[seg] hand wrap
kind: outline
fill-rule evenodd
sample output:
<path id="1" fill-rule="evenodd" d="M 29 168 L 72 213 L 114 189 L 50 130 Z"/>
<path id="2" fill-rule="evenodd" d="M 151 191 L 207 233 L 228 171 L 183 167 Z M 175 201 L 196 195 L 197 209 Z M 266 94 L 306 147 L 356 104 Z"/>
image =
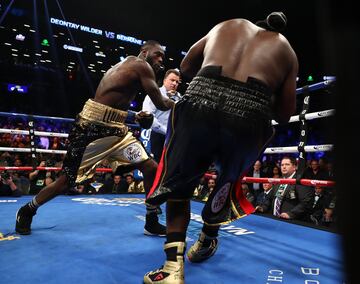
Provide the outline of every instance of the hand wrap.
<path id="1" fill-rule="evenodd" d="M 154 118 L 153 114 L 150 113 L 145 111 L 139 111 L 135 116 L 135 122 L 139 123 L 140 127 L 144 129 L 148 129 L 152 126 Z"/>

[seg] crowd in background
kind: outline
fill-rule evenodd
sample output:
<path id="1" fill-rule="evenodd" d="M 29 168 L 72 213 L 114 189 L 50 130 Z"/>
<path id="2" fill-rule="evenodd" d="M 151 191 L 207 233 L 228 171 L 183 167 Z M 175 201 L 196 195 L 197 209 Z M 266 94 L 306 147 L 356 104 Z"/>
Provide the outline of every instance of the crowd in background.
<path id="1" fill-rule="evenodd" d="M 64 194 L 72 195 L 79 194 L 115 194 L 144 192 L 144 186 L 141 176 L 134 172 L 118 173 L 113 174 L 108 173 L 97 173 L 90 179 L 85 182 L 67 190 Z M 52 182 L 57 178 L 58 172 L 41 170 L 25 171 L 12 170 L 10 171 L 0 171 L 0 195 L 10 196 L 35 195 L 46 185 Z M 306 222 L 317 226 L 334 227 L 336 223 L 336 196 L 334 188 L 316 186 L 311 188 L 312 195 L 306 202 L 304 212 L 298 216 L 294 216 L 290 219 Z M 257 213 L 275 217 L 273 203 L 279 186 L 268 183 L 242 183 L 243 193 L 256 209 Z M 48 154 L 38 153 L 34 161 L 30 153 L 25 153 L 6 151 L 0 151 L 0 166 L 44 166 L 61 168 L 64 155 L 60 154 Z M 277 178 L 282 177 L 281 166 L 281 156 L 268 155 L 255 162 L 247 175 L 253 177 L 272 177 Z M 333 180 L 333 163 L 325 157 L 319 158 L 315 157 L 309 158 L 303 178 L 319 180 Z M 206 201 L 212 190 L 216 185 L 216 178 L 220 174 L 214 162 L 194 190 L 194 200 Z M 4 133 L 0 133 L 0 147 L 30 148 L 30 135 L 24 135 Z M 68 142 L 67 138 L 49 137 L 35 137 L 36 148 L 59 150 L 66 150 Z M 56 122 L 49 120 L 43 120 L 35 123 L 35 130 L 60 133 L 68 133 L 70 129 L 70 123 Z M 0 128 L 27 130 L 27 118 L 8 118 L 0 117 Z M 99 168 L 109 168 L 108 164 L 105 160 Z M 134 135 L 139 135 L 139 130 L 133 129 Z M 264 207 L 264 203 L 273 204 Z"/>
<path id="2" fill-rule="evenodd" d="M 293 185 L 289 185 L 287 190 L 283 191 L 285 195 L 282 208 L 282 212 L 276 213 L 276 200 L 283 185 L 267 183 L 243 183 L 242 185 L 242 191 L 247 200 L 254 206 L 257 213 L 277 218 L 288 219 L 317 226 L 327 227 L 335 229 L 337 216 L 336 211 L 336 193 L 334 187 Z M 264 161 L 257 160 L 249 170 L 246 176 L 258 178 L 296 178 L 297 162 L 295 158 L 284 155 L 282 159 L 276 161 L 263 159 Z M 305 179 L 334 181 L 333 163 L 325 157 L 318 159 L 313 158 L 307 161 L 307 165 L 302 176 Z M 216 178 L 218 173 L 215 167 L 209 169 L 208 173 L 201 179 L 200 183 L 195 190 L 194 197 L 199 200 L 206 201 L 213 188 L 216 186 Z M 292 162 L 293 171 L 289 173 L 284 173 L 287 169 L 283 166 L 284 161 Z"/>

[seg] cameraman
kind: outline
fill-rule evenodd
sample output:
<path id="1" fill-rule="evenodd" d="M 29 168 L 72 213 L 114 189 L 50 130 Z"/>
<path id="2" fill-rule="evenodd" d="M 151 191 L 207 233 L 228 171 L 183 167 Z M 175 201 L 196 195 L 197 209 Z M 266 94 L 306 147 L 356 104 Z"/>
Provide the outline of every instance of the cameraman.
<path id="1" fill-rule="evenodd" d="M 50 171 L 42 170 L 36 170 L 34 171 L 29 173 L 30 187 L 29 194 L 32 195 L 36 194 L 43 188 L 54 181 L 54 177 Z M 39 167 L 44 167 L 49 166 L 50 162 L 46 162 L 44 160 L 40 162 Z"/>
<path id="2" fill-rule="evenodd" d="M 23 194 L 22 193 L 17 187 L 15 183 L 14 183 L 10 174 L 6 172 L 0 172 L 0 196 L 4 196 L 19 197 Z"/>

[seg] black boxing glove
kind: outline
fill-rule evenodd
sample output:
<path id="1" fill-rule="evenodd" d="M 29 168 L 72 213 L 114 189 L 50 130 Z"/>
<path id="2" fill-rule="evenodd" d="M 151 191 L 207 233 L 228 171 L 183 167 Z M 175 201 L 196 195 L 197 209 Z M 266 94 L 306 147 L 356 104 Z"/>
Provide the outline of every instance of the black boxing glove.
<path id="1" fill-rule="evenodd" d="M 137 122 L 140 126 L 140 127 L 144 129 L 148 129 L 152 126 L 154 118 L 153 114 L 149 113 L 151 112 L 143 111 L 139 111 L 141 112 L 136 113 L 135 118 L 135 122 Z"/>

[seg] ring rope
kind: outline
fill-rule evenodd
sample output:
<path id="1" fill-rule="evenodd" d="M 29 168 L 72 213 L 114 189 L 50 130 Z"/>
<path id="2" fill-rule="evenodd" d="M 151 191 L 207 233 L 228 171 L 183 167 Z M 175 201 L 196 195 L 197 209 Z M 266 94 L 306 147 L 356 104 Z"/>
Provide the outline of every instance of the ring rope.
<path id="1" fill-rule="evenodd" d="M 268 154 L 287 153 L 299 153 L 298 146 L 291 146 L 289 147 L 274 147 L 266 148 L 264 152 L 264 154 Z M 332 151 L 334 146 L 331 144 L 325 144 L 321 145 L 309 145 L 304 147 L 306 152 L 319 152 Z"/>
<path id="2" fill-rule="evenodd" d="M 306 90 L 310 92 L 316 90 L 328 87 L 331 84 L 336 81 L 336 77 L 326 80 L 310 85 L 304 86 L 296 89 L 296 94 L 300 94 L 304 92 Z M 56 117 L 46 116 L 36 115 L 32 115 L 33 118 L 38 119 L 44 119 L 57 120 L 71 122 L 75 121 L 75 119 L 71 118 Z M 9 115 L 13 116 L 28 117 L 31 115 L 18 113 L 0 112 L 0 116 L 4 116 L 8 117 Z M 128 110 L 128 112 L 133 112 L 132 110 Z"/>
<path id="3" fill-rule="evenodd" d="M 296 94 L 301 94 L 305 92 L 306 91 L 308 92 L 317 90 L 322 89 L 327 87 L 331 84 L 337 80 L 334 78 L 332 78 L 332 79 L 310 85 L 302 87 L 296 89 Z"/>
<path id="4" fill-rule="evenodd" d="M 327 87 L 327 86 L 336 81 L 336 78 L 332 78 L 327 80 L 310 85 L 299 88 L 296 89 L 296 94 L 299 94 L 316 90 Z M 57 120 L 70 122 L 74 122 L 76 120 L 72 118 L 52 117 L 48 116 L 32 115 L 17 113 L 0 112 L 0 116 L 12 116 L 31 117 L 32 119 L 37 118 L 44 119 Z M 331 116 L 335 114 L 335 109 L 326 110 L 307 114 L 306 114 L 304 119 L 309 120 Z M 39 136 L 43 136 L 60 137 L 67 138 L 69 134 L 61 133 L 34 131 L 35 135 Z M 6 129 L 0 128 L 0 133 L 7 133 L 14 134 L 29 135 L 29 131 L 25 130 Z M 300 121 L 300 115 L 292 116 L 291 117 L 288 123 Z M 132 127 L 138 127 L 138 124 L 126 124 Z M 272 120 L 272 125 L 277 125 L 278 123 L 274 120 Z M 135 113 L 134 111 L 128 109 L 128 112 Z"/>
<path id="5" fill-rule="evenodd" d="M 311 120 L 321 118 L 329 117 L 335 115 L 335 109 L 331 109 L 327 110 L 316 112 L 305 114 L 305 120 Z M 300 116 L 302 115 L 298 115 L 294 116 L 291 116 L 290 120 L 287 123 L 298 122 L 300 121 Z M 274 120 L 272 120 L 272 125 L 278 125 L 278 123 Z"/>
<path id="6" fill-rule="evenodd" d="M 50 120 L 57 120 L 69 122 L 73 122 L 76 120 L 72 118 L 50 117 L 48 116 L 32 115 L 26 114 L 16 113 L 0 112 L 0 116 L 14 116 L 29 117 L 33 120 L 35 118 L 45 119 Z M 128 111 L 128 118 L 129 116 L 133 116 L 137 113 L 135 111 L 129 110 Z M 138 128 L 140 126 L 137 124 L 129 123 L 125 123 L 129 126 Z"/>
<path id="7" fill-rule="evenodd" d="M 297 179 L 277 178 L 263 178 L 247 177 L 243 177 L 242 182 L 247 183 L 261 183 L 282 184 L 289 184 L 294 185 L 299 183 L 306 186 L 315 186 L 317 185 L 325 187 L 332 187 L 336 184 L 335 183 L 334 181 L 326 180 L 318 180 L 304 179 L 300 179 L 300 182 L 297 181 Z M 205 177 L 213 179 L 217 179 L 217 175 L 212 174 L 208 173 L 205 173 Z"/>
<path id="8" fill-rule="evenodd" d="M 244 182 L 253 183 L 292 184 L 301 184 L 309 186 L 319 185 L 324 186 L 333 186 L 336 184 L 332 181 L 302 179 L 263 178 L 262 178 L 245 177 L 241 180 Z M 303 142 L 301 147 L 297 146 L 285 147 L 278 147 L 266 148 L 263 153 L 265 154 L 284 153 L 298 153 L 326 151 L 330 151 L 334 148 L 332 144 L 304 146 Z M 309 120 L 331 116 L 335 114 L 335 110 L 333 109 L 308 114 L 305 110 L 299 115 L 291 117 L 288 123 L 300 121 L 304 124 L 306 120 Z M 0 133 L 4 133 L 29 135 L 60 137 L 68 138 L 68 134 L 64 133 L 45 132 L 30 130 L 0 129 Z M 40 149 L 34 148 L 32 142 L 32 148 L 24 148 L 0 147 L 0 151 L 20 152 L 41 153 L 66 154 L 67 151 L 63 150 L 56 150 Z M 335 78 L 322 82 L 296 89 L 296 94 L 306 93 L 307 97 L 304 102 L 308 104 L 309 92 L 312 91 L 327 87 L 327 86 L 335 81 Z M 19 170 L 30 171 L 36 169 L 40 170 L 57 171 L 61 170 L 61 168 L 51 167 L 37 167 L 0 167 L 0 170 Z M 9 114 L 15 116 L 23 116 L 28 117 L 32 120 L 35 118 L 43 118 L 73 122 L 74 119 L 54 117 L 38 116 L 14 113 L 8 113 L 0 112 L 0 116 L 8 116 Z M 97 168 L 96 172 L 112 172 L 112 169 L 108 168 Z M 277 125 L 278 123 L 272 120 L 272 125 Z"/>
<path id="9" fill-rule="evenodd" d="M 261 178 L 247 177 L 243 177 L 242 182 L 251 183 L 260 183 L 283 184 L 289 184 L 293 185 L 296 184 L 296 179 L 274 178 Z M 19 167 L 12 166 L 6 167 L 0 166 L 0 171 L 8 170 L 29 171 L 37 170 L 52 171 L 59 171 L 62 169 L 59 167 L 25 167 L 27 166 Z M 326 187 L 331 187 L 335 185 L 335 181 L 321 180 L 301 179 L 300 182 L 303 185 L 310 186 L 314 186 L 318 185 Z M 95 172 L 101 172 L 105 173 L 107 172 L 111 173 L 113 169 L 109 168 L 97 168 Z M 218 175 L 210 174 L 205 174 L 206 177 L 216 179 Z"/>
<path id="10" fill-rule="evenodd" d="M 284 178 L 259 178 L 249 177 L 245 177 L 241 180 L 244 182 L 251 183 L 261 183 L 282 184 L 289 184 L 293 185 L 297 184 L 297 179 L 289 178 L 290 179 Z M 300 180 L 300 184 L 307 186 L 314 186 L 318 185 L 326 187 L 332 187 L 336 184 L 335 183 L 334 181 L 322 180 L 301 179 Z"/>
<path id="11" fill-rule="evenodd" d="M 5 147 L 0 147 L 0 153 L 1 151 L 6 152 L 14 152 L 29 153 L 33 150 L 35 150 L 35 152 L 41 153 L 58 154 L 66 154 L 67 151 L 65 150 L 53 150 L 49 149 L 33 148 L 23 148 Z"/>
<path id="12" fill-rule="evenodd" d="M 76 119 L 70 118 L 56 117 L 44 116 L 36 115 L 32 115 L 33 118 L 39 119 L 56 120 L 71 122 L 72 122 Z M 27 117 L 31 116 L 28 114 L 14 113 L 4 112 L 0 112 L 0 116 L 10 116 L 8 115 L 14 116 Z"/>
<path id="13" fill-rule="evenodd" d="M 331 109 L 327 110 L 316 112 L 306 114 L 305 117 L 306 120 L 311 120 L 321 118 L 329 117 L 334 115 L 335 113 L 335 109 Z M 40 131 L 36 131 L 34 132 L 36 136 L 51 137 L 56 137 L 65 138 L 69 137 L 67 133 L 48 132 Z M 29 131 L 27 130 L 10 129 L 0 128 L 0 133 L 18 135 L 29 135 Z M 296 115 L 291 117 L 288 123 L 296 122 L 300 121 L 300 115 Z M 273 120 L 272 121 L 272 125 L 277 125 L 278 123 Z"/>
<path id="14" fill-rule="evenodd" d="M 262 183 L 281 184 L 298 184 L 297 180 L 294 178 L 265 178 L 247 177 L 243 177 L 241 181 L 243 182 L 250 183 Z M 310 186 L 319 185 L 327 187 L 331 187 L 335 185 L 335 182 L 331 180 L 325 180 L 305 179 L 300 179 L 300 184 L 306 185 Z M 213 179 L 217 179 L 217 175 L 207 173 L 206 172 L 205 177 Z"/>
<path id="15" fill-rule="evenodd" d="M 46 137 L 44 136 L 51 137 L 56 137 L 67 138 L 69 134 L 65 133 L 48 132 L 40 131 L 34 131 L 34 134 L 37 136 L 41 136 Z M 29 135 L 29 131 L 27 130 L 9 129 L 0 128 L 0 133 L 10 134 L 17 135 Z"/>
<path id="16" fill-rule="evenodd" d="M 23 166 L 19 167 L 15 166 L 0 166 L 0 171 L 8 170 L 21 171 L 31 171 L 35 170 L 54 171 L 59 171 L 63 168 L 57 167 L 42 167 L 38 166 L 34 167 L 28 166 Z M 112 172 L 112 169 L 110 168 L 97 168 L 96 171 L 99 172 Z"/>
<path id="17" fill-rule="evenodd" d="M 288 147 L 273 147 L 267 148 L 265 149 L 264 154 L 268 154 L 289 153 L 298 153 L 298 146 L 290 146 Z M 332 151 L 334 146 L 331 144 L 324 144 L 322 145 L 311 145 L 305 146 L 305 151 L 308 152 L 321 152 Z M 29 153 L 31 152 L 31 148 L 24 148 L 4 147 L 0 147 L 0 152 L 6 152 L 4 151 L 11 152 L 22 152 Z M 67 150 L 53 150 L 47 149 L 35 148 L 35 151 L 39 153 L 63 154 L 66 154 Z"/>

